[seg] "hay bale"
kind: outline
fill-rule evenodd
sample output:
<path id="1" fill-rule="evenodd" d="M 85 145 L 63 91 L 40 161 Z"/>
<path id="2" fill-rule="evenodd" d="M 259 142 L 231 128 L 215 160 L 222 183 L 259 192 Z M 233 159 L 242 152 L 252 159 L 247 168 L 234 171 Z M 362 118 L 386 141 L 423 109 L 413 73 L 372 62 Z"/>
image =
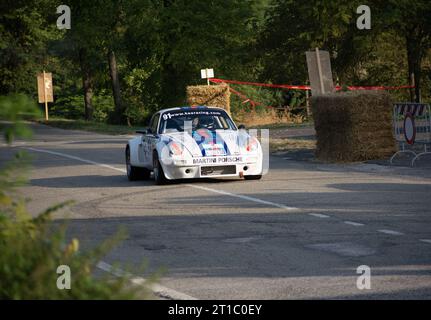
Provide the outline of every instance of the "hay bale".
<path id="1" fill-rule="evenodd" d="M 230 93 L 229 86 L 225 84 L 219 85 L 213 85 L 187 86 L 187 101 L 189 105 L 201 105 L 206 106 L 219 107 L 225 109 L 230 114 Z"/>
<path id="2" fill-rule="evenodd" d="M 388 92 L 364 91 L 353 91 L 349 92 L 342 92 L 313 96 L 311 100 L 311 105 L 313 114 L 317 140 L 316 157 L 321 160 L 335 162 L 352 162 L 386 158 L 393 154 L 397 148 L 392 128 L 392 102 Z"/>

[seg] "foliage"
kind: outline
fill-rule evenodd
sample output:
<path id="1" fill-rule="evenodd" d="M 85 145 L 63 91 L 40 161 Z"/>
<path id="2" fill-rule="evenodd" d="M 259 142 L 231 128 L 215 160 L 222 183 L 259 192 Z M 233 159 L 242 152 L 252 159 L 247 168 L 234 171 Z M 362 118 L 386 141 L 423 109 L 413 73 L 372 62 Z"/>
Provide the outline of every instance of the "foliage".
<path id="1" fill-rule="evenodd" d="M 52 118 L 51 118 L 49 121 L 49 125 L 55 127 L 70 130 L 81 130 L 91 132 L 97 132 L 106 134 L 119 135 L 129 135 L 134 134 L 136 130 L 142 129 L 145 126 L 141 125 L 115 125 L 109 124 L 105 122 L 95 121 L 90 121 L 79 119 Z"/>
<path id="2" fill-rule="evenodd" d="M 55 8 L 53 0 L 17 0 L 15 1 L 1 1 L 0 7 L 0 94 L 19 93 L 35 94 L 36 90 L 36 86 L 35 73 L 41 72 L 48 59 L 47 45 L 48 41 L 58 40 L 61 35 L 55 26 L 55 22 L 51 20 L 55 10 L 49 11 L 51 8 Z"/>
<path id="3" fill-rule="evenodd" d="M 0 96 L 0 119 L 8 121 L 7 123 L 0 123 L 0 130 L 3 134 L 6 142 L 11 143 L 14 138 L 18 137 L 25 138 L 29 138 L 31 135 L 31 131 L 24 124 L 21 120 L 24 116 L 29 117 L 37 117 L 39 113 L 34 102 L 24 95 L 13 95 L 9 97 L 7 96 Z"/>
<path id="4" fill-rule="evenodd" d="M 73 95 L 59 97 L 53 107 L 50 108 L 50 115 L 56 117 L 71 119 L 84 119 L 84 101 L 82 95 L 75 94 Z M 93 103 L 94 107 L 93 120 L 97 122 L 106 122 L 108 118 L 108 114 L 114 109 L 112 96 L 105 90 L 102 90 L 93 96 Z"/>
<path id="5" fill-rule="evenodd" d="M 79 239 L 68 240 L 66 234 L 66 225 L 60 225 L 52 220 L 51 215 L 71 202 L 56 205 L 33 217 L 27 211 L 26 202 L 15 189 L 25 183 L 25 175 L 28 164 L 28 157 L 22 153 L 18 153 L 13 161 L 9 163 L 0 170 L 0 299 L 124 299 L 145 298 L 149 296 L 148 286 L 140 287 L 132 287 L 129 282 L 129 276 L 125 275 L 114 279 L 106 277 L 96 278 L 93 273 L 98 262 L 116 245 L 126 236 L 123 231 L 94 248 L 85 252 L 79 251 Z M 0 97 L 0 117 L 12 122 L 7 126 L 2 126 L 1 131 L 6 137 L 8 143 L 12 142 L 14 138 L 28 136 L 29 130 L 20 120 L 23 112 L 35 114 L 37 110 L 27 97 L 23 96 Z M 71 269 L 71 290 L 58 290 L 57 285 L 57 267 L 64 264 Z"/>
<path id="6" fill-rule="evenodd" d="M 282 100 L 281 96 L 282 92 L 278 90 L 270 89 L 259 87 L 250 86 L 242 85 L 237 85 L 239 86 L 234 86 L 234 90 L 238 91 L 241 94 L 245 96 L 243 97 L 233 94 L 232 93 L 231 102 L 231 109 L 233 113 L 244 112 L 249 112 L 253 110 L 258 112 L 262 112 L 266 111 L 267 107 L 278 107 Z M 256 102 L 256 105 L 254 107 L 252 101 Z"/>
<path id="7" fill-rule="evenodd" d="M 50 114 L 52 118 L 52 116 L 59 117 L 63 117 L 71 119 L 80 119 L 84 118 L 84 101 L 82 95 L 75 94 L 66 96 L 62 96 L 57 99 L 55 105 L 50 108 Z"/>
<path id="8" fill-rule="evenodd" d="M 83 254 L 79 252 L 79 242 L 76 238 L 68 242 L 66 240 L 65 227 L 53 226 L 51 219 L 51 213 L 61 208 L 64 204 L 55 206 L 33 218 L 27 213 L 24 203 L 10 198 L 3 198 L 0 215 L 0 249 L 2 253 L 0 257 L 0 299 L 130 299 L 136 297 L 137 289 L 126 289 L 128 279 L 124 277 L 112 281 L 107 278 L 95 279 L 92 274 L 98 261 L 118 243 L 124 236 L 117 236 L 106 241 L 96 249 L 87 252 Z M 57 267 L 61 265 L 67 265 L 71 271 L 71 290 L 58 290 L 57 285 Z M 10 206 L 4 206 L 7 202 Z"/>
<path id="9" fill-rule="evenodd" d="M 23 92 L 35 96 L 36 88 L 35 73 L 45 68 L 54 73 L 54 89 L 56 101 L 53 106 L 54 114 L 77 119 L 85 116 L 83 99 L 77 97 L 86 93 L 83 89 L 84 78 L 93 95 L 94 120 L 105 121 L 114 110 L 113 88 L 108 61 L 108 52 L 115 52 L 122 98 L 124 107 L 121 111 L 130 124 L 142 124 L 155 110 L 185 104 L 185 89 L 187 85 L 203 84 L 199 74 L 201 68 L 214 67 L 216 77 L 259 82 L 295 84 L 305 84 L 308 78 L 304 52 L 317 47 L 330 51 L 334 78 L 340 85 L 392 85 L 407 84 L 411 73 L 415 74 L 425 100 L 430 98 L 431 78 L 431 25 L 428 18 L 431 11 L 431 2 L 424 0 L 412 1 L 404 0 L 374 1 L 370 4 L 372 15 L 372 30 L 358 30 L 356 26 L 356 8 L 364 2 L 357 0 L 313 0 L 309 1 L 287 0 L 221 0 L 215 1 L 187 0 L 99 0 L 93 1 L 75 0 L 70 3 L 72 14 L 72 30 L 57 30 L 55 26 L 57 1 L 52 0 L 6 1 L 0 5 L 3 14 L 0 21 L 0 93 Z M 265 104 L 278 97 L 272 104 L 284 105 L 287 99 L 281 94 L 255 88 L 242 89 Z M 392 92 L 396 99 L 406 100 L 411 98 L 409 93 L 405 90 Z M 239 109 L 244 106 L 238 99 L 232 102 Z"/>

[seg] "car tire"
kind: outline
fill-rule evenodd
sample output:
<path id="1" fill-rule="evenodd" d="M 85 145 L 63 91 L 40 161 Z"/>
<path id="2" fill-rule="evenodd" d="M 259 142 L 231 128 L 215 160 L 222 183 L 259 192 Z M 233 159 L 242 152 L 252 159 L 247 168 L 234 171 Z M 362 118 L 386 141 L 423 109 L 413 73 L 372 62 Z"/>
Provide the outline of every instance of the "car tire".
<path id="1" fill-rule="evenodd" d="M 244 178 L 246 180 L 260 180 L 262 177 L 262 175 L 245 175 Z"/>
<path id="2" fill-rule="evenodd" d="M 162 185 L 167 184 L 168 180 L 166 178 L 162 167 L 158 158 L 158 156 L 157 152 L 154 152 L 153 157 L 153 165 L 154 179 L 157 185 Z"/>
<path id="3" fill-rule="evenodd" d="M 133 166 L 130 163 L 130 149 L 128 146 L 126 149 L 126 170 L 127 176 L 129 181 L 135 181 L 149 179 L 150 175 L 150 170 L 144 168 Z"/>

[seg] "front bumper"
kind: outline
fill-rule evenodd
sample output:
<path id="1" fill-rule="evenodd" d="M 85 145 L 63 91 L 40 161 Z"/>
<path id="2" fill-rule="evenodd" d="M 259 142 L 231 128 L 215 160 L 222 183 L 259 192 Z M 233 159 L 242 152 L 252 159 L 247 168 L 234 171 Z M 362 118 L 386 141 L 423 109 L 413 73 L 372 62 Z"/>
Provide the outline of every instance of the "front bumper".
<path id="1" fill-rule="evenodd" d="M 225 156 L 223 157 L 210 157 L 194 158 L 188 161 L 180 159 L 174 160 L 170 163 L 162 165 L 166 178 L 170 180 L 181 179 L 211 178 L 230 177 L 240 177 L 248 175 L 262 175 L 262 157 L 258 156 Z"/>

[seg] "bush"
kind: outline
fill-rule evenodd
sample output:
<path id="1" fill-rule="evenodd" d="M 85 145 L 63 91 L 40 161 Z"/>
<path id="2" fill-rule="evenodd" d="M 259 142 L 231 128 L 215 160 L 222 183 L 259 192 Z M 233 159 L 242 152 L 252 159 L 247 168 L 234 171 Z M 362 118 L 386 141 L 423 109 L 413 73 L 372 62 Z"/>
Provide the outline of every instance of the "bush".
<path id="1" fill-rule="evenodd" d="M 36 117 L 40 115 L 35 103 L 25 95 L 14 95 L 10 96 L 0 96 L 0 120 L 4 120 L 8 123 L 0 123 L 0 132 L 2 132 L 7 143 L 11 143 L 14 137 L 18 137 L 27 138 L 31 136 L 31 131 L 26 127 L 22 121 L 23 118 L 30 117 Z"/>
<path id="2" fill-rule="evenodd" d="M 106 90 L 101 90 L 98 94 L 93 96 L 93 105 L 94 109 L 93 116 L 93 120 L 99 122 L 107 122 L 108 118 L 108 116 L 114 109 L 114 103 L 112 95 L 106 92 Z"/>
<path id="3" fill-rule="evenodd" d="M 70 95 L 63 97 L 59 97 L 55 102 L 55 103 L 49 106 L 49 110 L 50 116 L 54 116 L 59 117 L 70 119 L 80 119 L 84 118 L 84 101 L 82 95 Z"/>
<path id="4" fill-rule="evenodd" d="M 307 118 L 306 101 L 306 96 L 304 91 L 280 89 L 257 87 L 243 85 L 237 86 L 233 88 L 248 98 L 258 103 L 254 108 L 250 102 L 244 102 L 244 98 L 236 95 L 232 95 L 232 114 L 237 118 L 248 117 L 250 113 L 254 114 L 255 113 L 260 117 L 269 118 L 270 116 L 274 116 L 274 122 L 278 120 L 288 122 L 302 122 Z"/>
<path id="5" fill-rule="evenodd" d="M 154 111 L 158 110 L 159 106 L 157 101 L 157 97 L 154 90 L 159 90 L 157 81 L 151 81 L 150 78 L 157 67 L 157 63 L 153 61 L 146 61 L 146 67 L 134 68 L 128 71 L 124 76 L 124 84 L 122 93 L 123 101 L 125 108 L 125 114 L 128 124 L 133 125 L 145 125 L 152 115 Z"/>
<path id="6" fill-rule="evenodd" d="M 79 239 L 66 240 L 66 225 L 58 225 L 51 218 L 52 213 L 70 203 L 58 204 L 33 218 L 26 209 L 26 201 L 19 196 L 15 189 L 25 183 L 25 174 L 29 159 L 24 153 L 17 153 L 14 160 L 3 167 L 0 171 L 0 299 L 129 299 L 150 297 L 148 286 L 132 287 L 129 283 L 129 276 L 127 275 L 113 279 L 107 277 L 95 278 L 93 272 L 98 262 L 117 244 L 124 238 L 124 232 L 120 232 L 115 236 L 105 241 L 95 248 L 86 252 L 79 252 Z M 34 103 L 23 95 L 12 97 L 0 97 L 0 115 L 2 119 L 13 121 L 10 125 L 2 127 L 2 132 L 10 144 L 16 136 L 27 136 L 30 132 L 19 120 L 21 112 L 37 113 L 37 109 Z M 71 290 L 60 290 L 57 286 L 58 277 L 57 268 L 62 265 L 69 266 L 71 273 Z"/>
<path id="7" fill-rule="evenodd" d="M 84 99 L 82 94 L 78 95 L 70 95 L 63 97 L 59 97 L 56 101 L 50 108 L 50 115 L 70 119 L 85 119 Z M 108 116 L 114 109 L 114 104 L 113 100 L 112 95 L 106 92 L 106 90 L 102 90 L 93 96 L 92 101 L 94 110 L 93 113 L 93 120 L 99 122 L 105 122 L 108 120 Z"/>
<path id="8" fill-rule="evenodd" d="M 65 226 L 55 226 L 51 220 L 51 213 L 64 205 L 59 205 L 50 209 L 34 218 L 28 214 L 23 201 L 17 201 L 3 195 L 1 200 L 0 223 L 0 299 L 132 299 L 137 297 L 138 289 L 129 287 L 127 277 L 117 278 L 113 280 L 106 278 L 97 279 L 92 275 L 98 261 L 120 240 L 119 236 L 106 241 L 97 248 L 83 254 L 79 253 L 79 242 L 76 238 L 66 243 Z M 71 290 L 60 290 L 57 286 L 57 268 L 62 265 L 67 265 L 71 271 Z"/>
<path id="9" fill-rule="evenodd" d="M 269 107 L 278 106 L 282 104 L 281 90 L 269 89 L 260 87 L 256 87 L 245 85 L 238 85 L 233 88 L 248 98 L 260 104 L 255 106 L 255 110 L 249 102 L 244 103 L 244 99 L 238 95 L 232 94 L 231 103 L 231 110 L 233 114 L 236 114 L 246 112 L 251 112 L 264 113 L 268 110 L 267 106 Z"/>

